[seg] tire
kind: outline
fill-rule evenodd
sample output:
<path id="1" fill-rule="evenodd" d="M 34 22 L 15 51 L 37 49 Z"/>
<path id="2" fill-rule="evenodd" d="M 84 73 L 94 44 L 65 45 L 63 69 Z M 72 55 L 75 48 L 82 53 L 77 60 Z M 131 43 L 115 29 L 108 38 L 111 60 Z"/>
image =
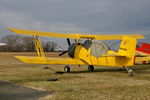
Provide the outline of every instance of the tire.
<path id="1" fill-rule="evenodd" d="M 70 65 L 69 67 L 68 65 L 64 67 L 64 71 L 65 73 L 69 73 L 70 71 Z"/>
<path id="2" fill-rule="evenodd" d="M 88 71 L 94 71 L 94 66 L 93 65 L 89 65 L 88 67 Z"/>

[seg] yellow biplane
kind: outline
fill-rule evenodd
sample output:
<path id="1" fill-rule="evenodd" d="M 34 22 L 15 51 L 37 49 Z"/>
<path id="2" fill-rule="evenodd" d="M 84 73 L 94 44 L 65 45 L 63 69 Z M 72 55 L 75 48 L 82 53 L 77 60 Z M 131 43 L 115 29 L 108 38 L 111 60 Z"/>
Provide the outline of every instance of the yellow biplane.
<path id="1" fill-rule="evenodd" d="M 34 31 L 19 29 L 8 28 L 9 30 L 19 34 L 32 35 L 35 39 L 35 45 L 37 53 L 38 56 L 17 56 L 15 57 L 26 63 L 37 64 L 62 64 L 67 65 L 64 67 L 64 71 L 66 72 L 70 72 L 70 65 L 88 65 L 88 69 L 89 71 L 93 71 L 94 69 L 94 65 L 111 66 L 117 67 L 121 67 L 125 68 L 130 76 L 133 76 L 133 74 L 132 70 L 127 67 L 132 66 L 135 64 L 135 60 L 138 59 L 139 61 L 139 58 L 135 58 L 136 47 L 137 39 L 144 39 L 144 36 L 138 34 L 118 35 L 101 35 L 81 34 L 78 33 L 74 34 L 64 34 L 48 32 Z M 67 41 L 69 46 L 68 51 L 62 52 L 59 56 L 64 55 L 62 54 L 68 53 L 69 57 L 68 58 L 50 57 L 46 57 L 43 50 L 40 40 L 39 36 L 51 37 L 60 38 L 67 38 Z M 113 51 L 108 49 L 106 45 L 102 42 L 97 41 L 99 40 L 122 40 L 118 52 Z M 69 39 L 74 39 L 74 43 L 71 44 Z M 86 40 L 83 42 L 81 42 L 82 39 Z"/>

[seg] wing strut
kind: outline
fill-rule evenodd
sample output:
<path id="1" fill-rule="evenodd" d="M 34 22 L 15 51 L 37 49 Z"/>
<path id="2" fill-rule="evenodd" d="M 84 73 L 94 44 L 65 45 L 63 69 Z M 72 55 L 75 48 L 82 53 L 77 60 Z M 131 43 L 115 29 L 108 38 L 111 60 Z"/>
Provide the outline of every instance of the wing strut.
<path id="1" fill-rule="evenodd" d="M 32 36 L 36 39 L 35 40 L 34 42 L 37 53 L 38 56 L 44 58 L 45 58 L 44 50 L 43 49 L 39 36 Z"/>

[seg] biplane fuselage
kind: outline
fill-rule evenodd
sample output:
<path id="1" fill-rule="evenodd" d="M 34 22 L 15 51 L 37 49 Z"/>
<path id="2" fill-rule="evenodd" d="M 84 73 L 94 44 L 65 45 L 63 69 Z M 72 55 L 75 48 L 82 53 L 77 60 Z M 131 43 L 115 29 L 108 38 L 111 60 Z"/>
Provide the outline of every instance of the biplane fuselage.
<path id="1" fill-rule="evenodd" d="M 124 66 L 132 66 L 134 63 L 134 58 L 133 54 L 136 52 L 134 50 L 129 52 L 129 50 L 134 48 L 135 50 L 135 47 L 132 48 L 132 46 L 131 47 L 128 45 L 131 45 L 129 42 L 129 41 L 133 44 L 136 44 L 136 40 L 134 39 L 131 40 L 133 41 L 131 41 L 127 39 L 131 39 L 130 37 L 125 37 L 126 39 L 124 39 L 121 45 L 121 50 L 120 48 L 118 52 L 108 51 L 107 50 L 107 54 L 101 55 L 100 57 L 96 57 L 91 54 L 91 48 L 88 49 L 88 50 L 81 45 L 80 44 L 76 47 L 75 52 L 75 57 L 73 58 L 77 58 L 83 61 L 84 62 L 83 65 L 96 65 L 111 66 L 121 67 Z M 128 41 L 128 43 L 127 44 L 123 44 L 123 42 L 127 41 L 126 42 Z M 124 55 L 126 55 L 129 54 L 127 58 L 127 56 Z M 128 49 L 127 47 L 128 46 Z"/>

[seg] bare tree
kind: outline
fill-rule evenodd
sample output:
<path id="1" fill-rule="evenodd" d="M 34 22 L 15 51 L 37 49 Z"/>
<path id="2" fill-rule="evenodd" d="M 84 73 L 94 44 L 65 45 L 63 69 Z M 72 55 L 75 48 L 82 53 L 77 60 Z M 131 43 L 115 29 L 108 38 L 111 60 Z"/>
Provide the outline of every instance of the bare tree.
<path id="1" fill-rule="evenodd" d="M 34 46 L 34 41 L 32 37 L 28 37 L 15 35 L 10 35 L 3 37 L 1 40 L 1 42 L 3 42 L 7 44 L 6 49 L 6 51 L 11 52 L 24 52 L 31 51 L 29 52 L 34 51 L 35 51 Z"/>
<path id="2" fill-rule="evenodd" d="M 42 42 L 44 51 L 47 52 L 51 52 L 56 50 L 57 46 L 58 45 L 54 42 L 48 41 L 44 42 Z"/>
<path id="3" fill-rule="evenodd" d="M 1 46 L 0 51 L 13 52 L 34 52 L 35 50 L 34 42 L 34 38 L 32 37 L 23 36 L 15 35 L 9 35 L 7 36 L 6 36 L 1 39 L 0 40 L 0 41 L 5 43 L 8 44 L 4 47 L 2 47 Z M 55 51 L 57 47 L 57 44 L 55 42 L 47 41 L 40 41 L 42 42 L 44 51 L 48 52 L 53 51 Z"/>
<path id="4" fill-rule="evenodd" d="M 10 36 L 6 36 L 1 39 L 1 41 L 7 44 L 7 48 L 6 51 L 16 51 L 17 47 L 16 49 L 16 45 L 18 44 L 20 38 L 18 37 L 20 36 L 14 35 L 8 35 Z"/>
<path id="5" fill-rule="evenodd" d="M 22 42 L 23 47 L 23 51 L 28 52 L 34 52 L 35 50 L 34 42 L 34 38 L 32 37 L 23 37 Z"/>

